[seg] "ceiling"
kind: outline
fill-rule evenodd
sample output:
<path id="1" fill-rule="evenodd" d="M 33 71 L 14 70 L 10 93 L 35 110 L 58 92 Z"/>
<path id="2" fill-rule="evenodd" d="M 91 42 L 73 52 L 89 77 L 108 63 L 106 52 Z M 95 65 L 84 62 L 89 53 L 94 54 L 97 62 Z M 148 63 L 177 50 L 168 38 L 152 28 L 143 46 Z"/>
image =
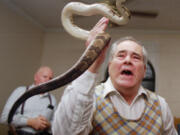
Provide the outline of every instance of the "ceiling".
<path id="1" fill-rule="evenodd" d="M 127 0 L 127 4 L 126 2 L 125 5 L 128 9 L 134 10 L 145 11 L 153 11 L 158 12 L 158 16 L 156 18 L 152 18 L 142 17 L 132 16 L 131 19 L 127 25 L 123 26 L 123 28 L 143 29 L 160 30 L 170 30 L 179 31 L 180 29 L 180 0 Z M 79 1 L 91 4 L 95 2 L 96 1 L 101 1 L 99 0 L 0 0 L 1 1 L 5 3 L 10 9 L 22 15 L 37 25 L 38 25 L 42 28 L 47 31 L 50 30 L 60 30 L 62 27 L 60 18 L 62 9 L 68 2 L 73 1 Z M 97 20 L 98 17 L 94 16 L 96 17 L 81 17 L 77 19 L 77 24 L 80 24 L 84 27 L 88 26 L 90 27 L 94 25 Z"/>

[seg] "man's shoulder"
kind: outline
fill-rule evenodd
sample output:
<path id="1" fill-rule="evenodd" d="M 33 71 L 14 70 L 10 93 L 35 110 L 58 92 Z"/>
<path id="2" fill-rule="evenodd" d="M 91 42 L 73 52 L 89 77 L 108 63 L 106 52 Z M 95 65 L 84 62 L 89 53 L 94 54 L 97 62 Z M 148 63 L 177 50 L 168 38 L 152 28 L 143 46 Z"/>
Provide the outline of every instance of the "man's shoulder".
<path id="1" fill-rule="evenodd" d="M 99 96 L 103 94 L 104 92 L 104 83 L 102 83 L 98 85 L 95 87 L 95 95 Z"/>
<path id="2" fill-rule="evenodd" d="M 26 86 L 20 86 L 16 88 L 16 90 L 15 88 L 11 94 L 11 96 L 18 96 L 23 94 L 26 90 Z"/>
<path id="3" fill-rule="evenodd" d="M 150 96 L 150 97 L 154 99 L 154 98 L 158 98 L 157 99 L 159 102 L 161 106 L 167 104 L 166 100 L 165 99 L 165 98 L 154 92 L 148 90 L 148 92 Z"/>
<path id="4" fill-rule="evenodd" d="M 14 91 L 19 92 L 25 92 L 27 88 L 27 86 L 21 86 L 17 87 Z"/>
<path id="5" fill-rule="evenodd" d="M 167 104 L 166 99 L 163 97 L 159 95 L 157 95 L 160 103 L 161 105 L 164 104 L 162 105 Z"/>

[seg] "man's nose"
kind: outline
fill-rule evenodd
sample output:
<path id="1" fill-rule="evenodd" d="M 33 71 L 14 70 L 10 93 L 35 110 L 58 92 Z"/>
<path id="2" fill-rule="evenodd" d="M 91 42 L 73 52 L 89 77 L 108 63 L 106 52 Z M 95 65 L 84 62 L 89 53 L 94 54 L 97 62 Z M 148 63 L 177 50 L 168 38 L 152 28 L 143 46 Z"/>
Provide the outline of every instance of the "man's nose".
<path id="1" fill-rule="evenodd" d="M 131 58 L 128 54 L 125 58 L 125 63 L 130 63 L 131 62 Z"/>

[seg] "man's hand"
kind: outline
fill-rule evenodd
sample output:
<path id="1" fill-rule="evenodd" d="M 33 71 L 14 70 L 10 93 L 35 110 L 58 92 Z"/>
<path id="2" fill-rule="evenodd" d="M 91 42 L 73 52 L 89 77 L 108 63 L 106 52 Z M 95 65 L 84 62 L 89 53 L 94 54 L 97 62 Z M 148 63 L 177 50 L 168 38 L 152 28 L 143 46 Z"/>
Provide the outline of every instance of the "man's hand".
<path id="1" fill-rule="evenodd" d="M 108 18 L 104 17 L 100 19 L 95 26 L 91 29 L 90 33 L 86 42 L 86 46 L 88 46 L 91 42 L 92 41 L 94 40 L 98 33 L 100 33 L 104 32 L 107 27 L 109 20 Z"/>
<path id="2" fill-rule="evenodd" d="M 104 17 L 102 18 L 98 21 L 98 22 L 93 28 L 90 32 L 89 36 L 86 42 L 86 46 L 87 46 L 94 40 L 98 33 L 100 33 L 104 32 L 107 27 L 109 21 L 110 20 Z M 104 61 L 106 52 L 108 47 L 107 48 L 106 46 L 100 55 L 97 59 L 90 67 L 88 70 L 93 73 L 96 73 L 101 65 Z"/>
<path id="3" fill-rule="evenodd" d="M 40 115 L 40 116 L 33 118 L 28 119 L 27 124 L 29 126 L 35 129 L 36 130 L 42 130 L 46 129 L 50 127 L 50 124 L 46 118 Z"/>

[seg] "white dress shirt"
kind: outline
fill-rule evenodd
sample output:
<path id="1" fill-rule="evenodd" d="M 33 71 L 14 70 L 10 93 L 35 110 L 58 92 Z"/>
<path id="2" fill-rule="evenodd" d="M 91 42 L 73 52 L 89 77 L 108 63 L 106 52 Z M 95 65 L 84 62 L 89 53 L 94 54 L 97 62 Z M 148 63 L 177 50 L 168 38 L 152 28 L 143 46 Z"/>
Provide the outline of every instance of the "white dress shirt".
<path id="1" fill-rule="evenodd" d="M 53 130 L 53 135 L 88 135 L 92 130 L 92 119 L 93 113 L 95 109 L 94 86 L 95 86 L 96 75 L 88 71 L 87 71 L 77 79 L 76 80 L 72 82 L 72 84 L 67 87 L 55 113 L 55 117 L 52 130 Z M 104 91 L 103 95 L 104 97 L 108 95 L 109 94 L 111 100 L 114 106 L 122 117 L 129 119 L 138 119 L 144 111 L 145 103 L 144 99 L 142 95 L 144 94 L 147 95 L 147 93 L 142 86 L 140 88 L 137 95 L 134 99 L 132 103 L 129 105 L 121 95 L 115 89 L 112 84 L 110 79 L 109 79 L 105 82 L 104 87 Z M 162 115 L 163 125 L 163 135 L 177 135 L 177 133 L 174 127 L 173 117 L 167 103 L 166 103 L 165 99 L 159 96 L 158 96 L 160 103 Z"/>
<path id="2" fill-rule="evenodd" d="M 21 104 L 14 115 L 12 123 L 16 128 L 20 128 L 20 129 L 31 133 L 35 133 L 38 131 L 36 131 L 32 128 L 27 126 L 27 120 L 30 118 L 38 117 L 40 115 L 44 116 L 44 117 L 52 123 L 54 112 L 56 108 L 56 101 L 55 97 L 51 94 L 50 93 L 52 106 L 54 106 L 54 109 L 52 109 L 48 108 L 48 105 L 50 105 L 50 101 L 48 97 L 48 93 L 46 93 L 42 94 L 36 95 L 26 100 L 24 106 L 24 112 L 22 115 L 21 112 L 22 105 Z M 26 87 L 25 86 L 21 86 L 14 90 L 10 97 L 8 99 L 4 107 L 3 111 L 1 115 L 0 122 L 1 123 L 7 124 L 7 120 L 9 112 L 12 106 L 15 102 L 21 95 L 25 93 L 26 89 Z M 34 87 L 34 85 L 31 85 L 30 88 Z"/>

